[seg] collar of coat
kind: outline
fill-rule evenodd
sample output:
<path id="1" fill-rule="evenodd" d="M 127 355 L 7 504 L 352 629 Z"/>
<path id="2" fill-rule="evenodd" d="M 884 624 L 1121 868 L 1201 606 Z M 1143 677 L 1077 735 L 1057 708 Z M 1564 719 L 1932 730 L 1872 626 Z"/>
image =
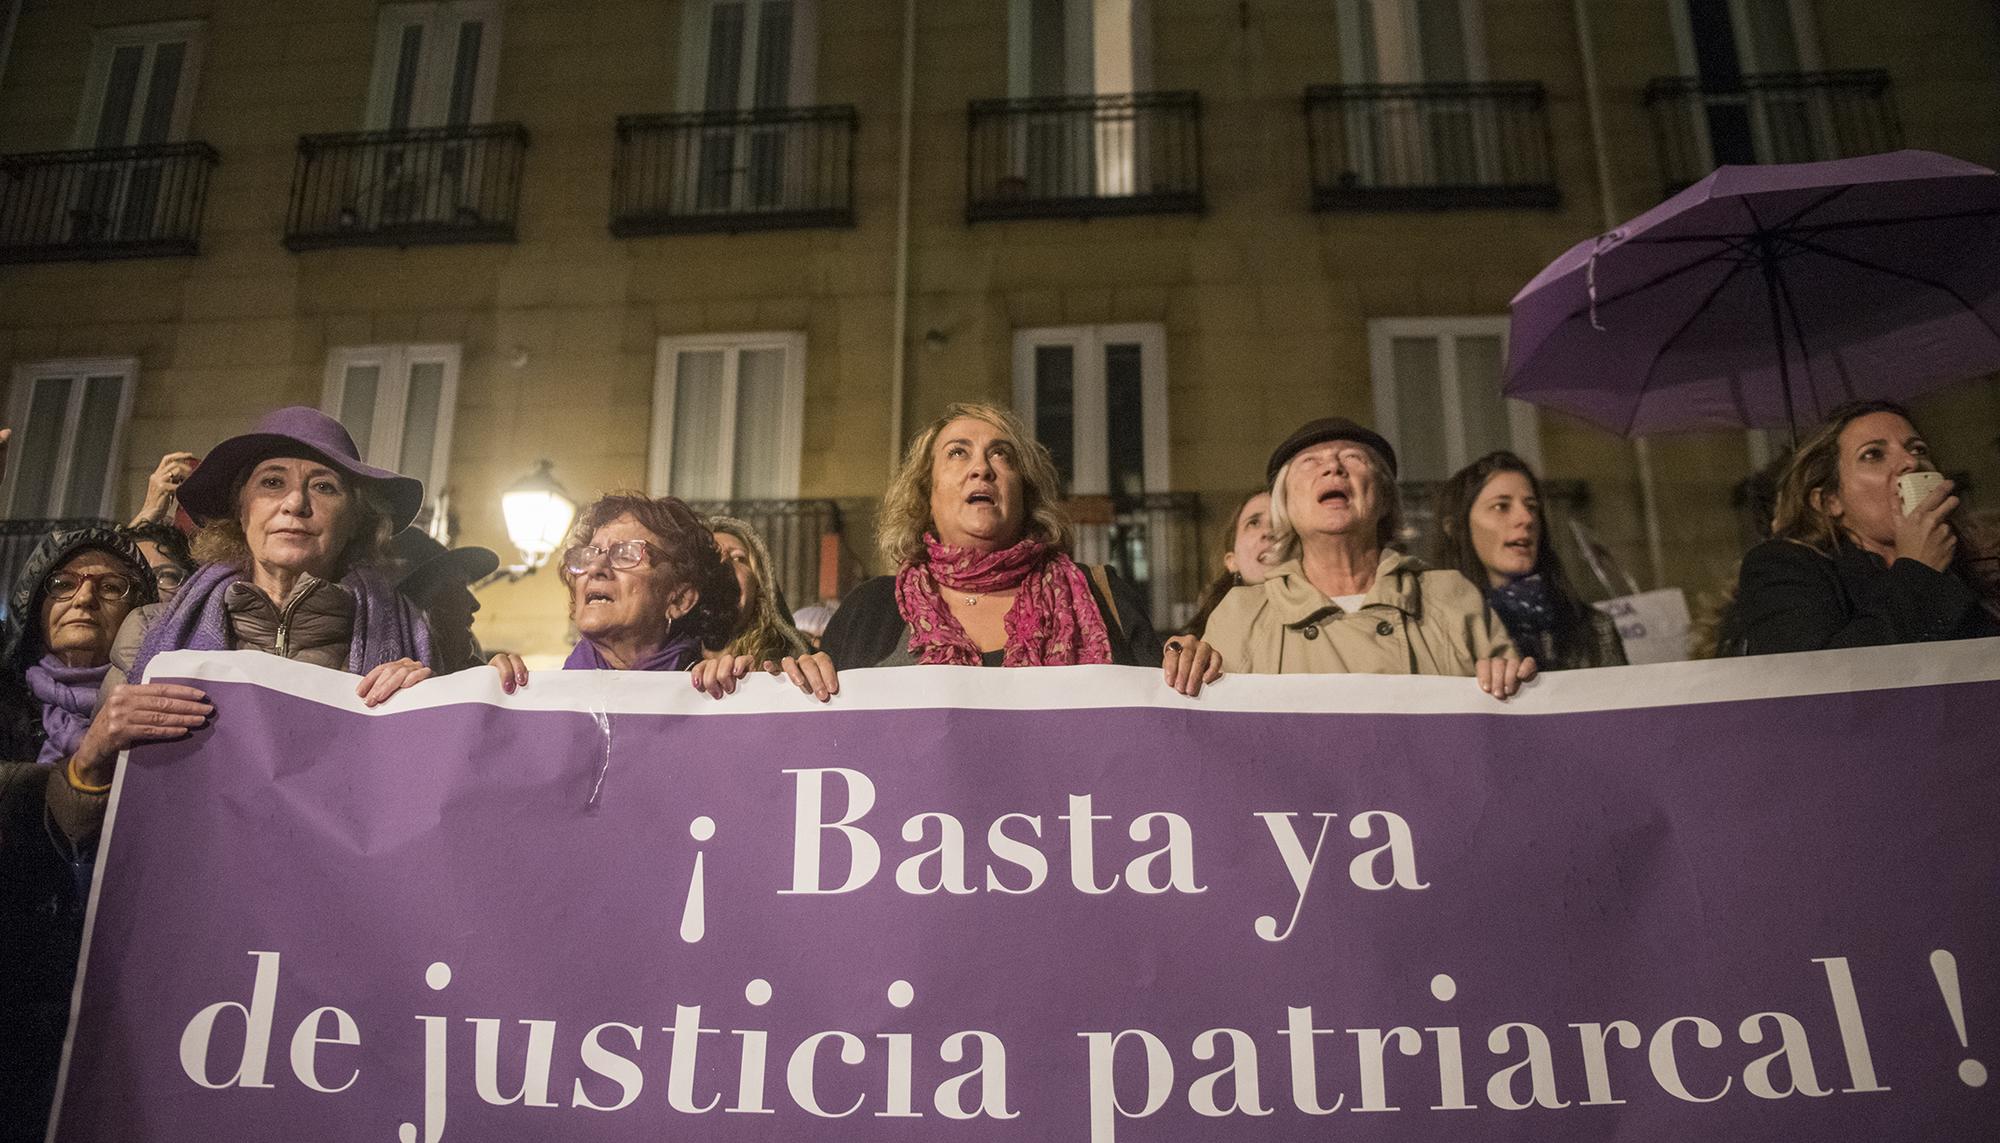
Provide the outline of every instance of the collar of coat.
<path id="1" fill-rule="evenodd" d="M 1296 558 L 1273 567 L 1263 584 L 1273 615 L 1284 625 L 1297 628 L 1314 623 L 1341 609 L 1307 579 L 1301 559 Z M 1422 562 L 1394 549 L 1386 548 L 1382 551 L 1373 585 L 1363 598 L 1362 607 L 1381 605 L 1394 608 L 1414 618 L 1421 616 L 1420 573 L 1428 569 Z"/>

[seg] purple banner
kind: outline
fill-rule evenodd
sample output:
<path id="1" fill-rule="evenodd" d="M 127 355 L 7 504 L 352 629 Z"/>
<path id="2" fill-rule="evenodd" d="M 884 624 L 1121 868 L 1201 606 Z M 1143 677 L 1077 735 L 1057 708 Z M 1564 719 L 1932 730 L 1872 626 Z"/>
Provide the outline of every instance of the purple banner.
<path id="1" fill-rule="evenodd" d="M 512 697 L 485 670 L 431 682 L 366 712 L 346 676 L 250 654 L 162 656 L 151 673 L 207 689 L 219 715 L 190 741 L 135 751 L 122 767 L 100 868 L 54 1140 L 882 1140 L 1991 1139 L 2000 1118 L 2000 798 L 2000 646 L 1993 641 L 1551 675 L 1503 707 L 1462 679 L 1229 677 L 1193 701 L 1166 692 L 1153 672 L 1112 668 L 857 671 L 827 708 L 768 678 L 713 703 L 678 676 L 544 672 Z"/>

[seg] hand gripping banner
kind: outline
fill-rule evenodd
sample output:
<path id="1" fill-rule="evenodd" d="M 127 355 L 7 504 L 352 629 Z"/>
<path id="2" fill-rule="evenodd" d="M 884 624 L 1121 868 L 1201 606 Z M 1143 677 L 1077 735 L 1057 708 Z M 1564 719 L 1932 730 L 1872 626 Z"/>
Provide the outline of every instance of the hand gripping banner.
<path id="1" fill-rule="evenodd" d="M 122 766 L 99 869 L 54 1141 L 835 1140 L 1229 1140 L 1990 1139 L 2000 1118 L 2000 778 L 2000 649 L 1991 640 L 1551 675 L 1502 706 L 1462 679 L 1234 676 L 1187 701 L 1145 670 L 913 668 L 850 673 L 829 707 L 761 676 L 721 703 L 695 693 L 684 675 L 542 673 L 511 698 L 479 669 L 361 708 L 350 677 L 247 653 L 161 656 L 151 674 L 205 688 L 219 713 L 188 741 L 133 752 Z"/>

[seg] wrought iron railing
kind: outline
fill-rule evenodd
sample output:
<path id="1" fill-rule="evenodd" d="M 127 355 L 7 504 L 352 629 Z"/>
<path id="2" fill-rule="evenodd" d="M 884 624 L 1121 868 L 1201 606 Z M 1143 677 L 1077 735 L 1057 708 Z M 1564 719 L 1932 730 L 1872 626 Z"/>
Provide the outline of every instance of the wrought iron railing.
<path id="1" fill-rule="evenodd" d="M 732 112 L 626 116 L 617 119 L 611 230 L 617 236 L 813 227 L 851 227 L 855 224 L 854 169 L 857 116 L 853 106 L 821 106 Z"/>
<path id="2" fill-rule="evenodd" d="M 302 136 L 299 142 L 286 228 L 285 246 L 295 251 L 342 246 L 514 242 L 527 131 L 520 124 L 504 123 L 432 128 Z"/>
<path id="3" fill-rule="evenodd" d="M 764 540 L 772 558 L 773 574 L 790 606 L 795 609 L 827 599 L 838 599 L 856 581 L 859 564 L 843 549 L 845 514 L 842 505 L 830 499 L 790 500 L 690 501 L 690 507 L 704 515 L 729 515 L 750 523 Z"/>
<path id="4" fill-rule="evenodd" d="M 1745 75 L 1737 85 L 1707 85 L 1692 76 L 1657 77 L 1646 87 L 1644 101 L 1650 112 L 1665 193 L 1673 194 L 1708 174 L 1717 165 L 1727 163 L 1790 163 L 1844 158 L 1899 149 L 1901 130 L 1888 73 L 1879 69 L 1824 72 Z"/>
<path id="5" fill-rule="evenodd" d="M 969 105 L 967 171 L 969 221 L 1170 212 L 1199 212 L 1204 208 L 1200 100 L 1194 92 L 1155 92 L 1121 95 L 975 101 Z"/>
<path id="6" fill-rule="evenodd" d="M 1560 204 L 1544 90 L 1540 82 L 1517 83 L 1312 86 L 1304 96 L 1313 209 L 1557 208 Z"/>
<path id="7" fill-rule="evenodd" d="M 57 519 L 0 519 L 0 624 L 6 619 L 17 577 L 36 546 L 52 532 L 97 526 L 106 527 L 113 526 L 113 522 L 96 518 L 61 518 Z"/>
<path id="8" fill-rule="evenodd" d="M 217 151 L 204 142 L 175 143 L 91 150 L 58 151 L 0 156 L 0 263 L 190 255 L 197 254 L 210 173 L 218 161 Z"/>
<path id="9" fill-rule="evenodd" d="M 1074 557 L 1081 563 L 1110 565 L 1137 585 L 1148 600 L 1153 626 L 1162 633 L 1179 629 L 1191 616 L 1206 579 L 1205 567 L 1210 562 L 1202 530 L 1203 508 L 1200 496 L 1193 493 L 1157 493 L 1112 499 L 1086 498 L 1070 502 L 1072 515 L 1077 520 Z"/>

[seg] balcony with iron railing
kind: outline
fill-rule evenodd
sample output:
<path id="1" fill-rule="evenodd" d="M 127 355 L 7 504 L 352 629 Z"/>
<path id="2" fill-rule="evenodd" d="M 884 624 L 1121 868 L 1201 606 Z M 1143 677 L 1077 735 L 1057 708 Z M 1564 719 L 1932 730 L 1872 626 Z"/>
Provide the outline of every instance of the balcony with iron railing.
<path id="1" fill-rule="evenodd" d="M 287 217 L 285 245 L 294 251 L 350 246 L 397 246 L 514 241 L 527 132 L 520 124 L 502 123 L 390 131 L 311 135 L 300 138 Z"/>
<path id="2" fill-rule="evenodd" d="M 1136 585 L 1148 602 L 1149 615 L 1155 628 L 1162 632 L 1177 630 L 1190 619 L 1207 578 L 1205 570 L 1211 556 L 1204 541 L 1202 498 L 1196 493 L 1153 493 L 1134 496 L 1071 498 L 1066 505 L 1075 527 L 1074 557 L 1079 563 L 1108 565 Z"/>
<path id="3" fill-rule="evenodd" d="M 703 232 L 736 232 L 765 229 L 845 227 L 855 226 L 854 176 L 857 114 L 849 105 L 621 117 L 617 120 L 611 229 L 618 237 Z"/>
<path id="4" fill-rule="evenodd" d="M 1308 88 L 1304 100 L 1314 210 L 1388 209 L 1557 208 L 1561 199 L 1554 168 L 1545 91 L 1539 82 L 1393 85 L 1321 85 Z"/>
<path id="5" fill-rule="evenodd" d="M 1899 149 L 1901 132 L 1888 73 L 1879 69 L 1744 75 L 1739 83 L 1716 86 L 1688 76 L 1659 77 L 1649 82 L 1643 99 L 1651 117 L 1665 194 L 1671 195 L 1702 178 L 1719 165 L 1807 162 L 1859 156 Z"/>
<path id="6" fill-rule="evenodd" d="M 1137 94 L 974 101 L 968 106 L 967 221 L 1039 218 L 1085 218 L 1125 214 L 1201 212 L 1204 208 L 1200 100 L 1194 92 L 1153 92 Z"/>
<path id="7" fill-rule="evenodd" d="M 211 169 L 219 162 L 215 149 L 200 141 L 89 150 L 71 150 L 0 156 L 0 262 L 10 263 L 197 255 Z"/>

